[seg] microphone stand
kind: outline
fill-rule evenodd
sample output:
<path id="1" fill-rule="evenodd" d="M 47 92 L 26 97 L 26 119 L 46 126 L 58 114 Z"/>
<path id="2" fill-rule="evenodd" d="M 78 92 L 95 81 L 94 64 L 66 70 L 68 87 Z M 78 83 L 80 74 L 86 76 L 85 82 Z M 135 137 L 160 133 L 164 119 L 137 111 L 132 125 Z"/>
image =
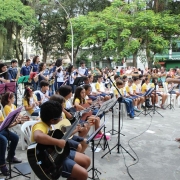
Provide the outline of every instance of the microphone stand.
<path id="1" fill-rule="evenodd" d="M 115 85 L 111 79 L 112 78 L 108 77 L 110 81 L 116 89 L 118 92 L 120 96 L 117 101 L 119 104 L 119 112 L 118 127 L 118 141 L 116 145 L 105 154 L 101 157 L 101 158 L 105 157 L 109 152 L 110 154 L 112 150 L 117 147 L 117 153 L 120 153 L 120 148 L 118 147 L 120 147 L 133 158 L 134 162 L 136 160 L 125 148 L 121 145 L 120 141 L 120 137 L 121 131 L 120 133 L 121 129 L 120 123 L 121 113 L 120 114 L 121 107 L 121 103 L 123 99 L 123 98 L 119 90 Z"/>

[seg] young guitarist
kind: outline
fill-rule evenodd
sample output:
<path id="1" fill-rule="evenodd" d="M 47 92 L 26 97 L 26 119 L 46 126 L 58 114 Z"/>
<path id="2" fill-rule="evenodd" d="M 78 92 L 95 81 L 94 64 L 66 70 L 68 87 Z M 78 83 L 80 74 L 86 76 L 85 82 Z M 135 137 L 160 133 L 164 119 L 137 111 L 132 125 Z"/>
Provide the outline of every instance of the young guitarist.
<path id="1" fill-rule="evenodd" d="M 56 124 L 61 120 L 62 112 L 62 107 L 58 102 L 52 101 L 47 101 L 41 106 L 41 110 L 40 115 L 42 121 L 36 123 L 32 128 L 32 134 L 31 138 L 32 142 L 36 142 L 44 145 L 48 145 L 57 146 L 61 148 L 64 148 L 66 143 L 65 140 L 61 139 L 57 139 L 47 135 L 48 131 L 52 129 L 51 125 L 55 125 Z M 90 161 L 89 157 L 81 153 L 75 152 L 77 151 L 70 150 L 70 153 L 68 157 L 64 160 L 63 165 L 62 173 L 62 177 L 68 178 L 68 180 L 74 180 L 72 179 L 79 180 L 87 180 L 88 176 L 87 169 L 90 165 Z"/>
<path id="2" fill-rule="evenodd" d="M 74 95 L 73 104 L 76 108 L 78 110 L 85 110 L 85 107 L 88 107 L 88 103 L 85 98 L 86 97 L 86 93 L 84 88 L 80 86 L 78 87 L 77 87 Z M 96 118 L 95 125 L 95 130 L 97 130 L 100 126 L 100 118 L 98 117 L 94 117 Z M 103 135 L 103 134 L 100 130 L 99 132 L 95 137 L 96 140 L 101 138 Z M 111 137 L 107 136 L 106 137 L 107 140 Z M 91 112 L 91 114 L 90 117 L 92 114 Z"/>
<path id="3" fill-rule="evenodd" d="M 77 125 L 76 129 L 73 131 L 72 136 L 68 139 L 68 143 L 69 143 L 71 149 L 76 151 L 79 152 L 84 153 L 84 152 L 88 145 L 86 142 L 86 140 L 82 137 L 75 135 L 74 134 L 78 132 L 80 132 L 85 133 L 82 131 L 87 131 L 85 126 L 83 125 L 84 126 Z M 54 126 L 56 128 L 61 130 L 61 132 L 63 128 L 67 128 L 66 127 L 71 125 L 70 121 L 66 118 L 66 116 L 64 112 L 65 101 L 64 97 L 63 97 L 60 95 L 54 95 L 50 97 L 50 100 L 52 100 L 60 103 L 62 107 L 62 121 L 61 121 Z M 69 116 L 73 116 L 68 112 L 65 113 L 69 113 Z M 89 123 L 89 118 L 88 121 Z M 87 136 L 87 133 L 86 134 Z"/>

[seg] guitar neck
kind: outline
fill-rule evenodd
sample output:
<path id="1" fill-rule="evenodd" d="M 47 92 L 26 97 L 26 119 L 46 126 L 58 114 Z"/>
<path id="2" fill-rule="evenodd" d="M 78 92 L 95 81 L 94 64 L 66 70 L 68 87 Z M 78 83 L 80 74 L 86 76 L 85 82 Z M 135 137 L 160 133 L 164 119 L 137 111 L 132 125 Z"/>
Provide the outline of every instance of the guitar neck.
<path id="1" fill-rule="evenodd" d="M 79 121 L 79 117 L 77 117 L 76 121 L 75 121 L 71 127 L 70 127 L 68 132 L 65 132 L 67 133 L 63 136 L 62 140 L 63 138 L 66 142 L 68 139 L 69 138 L 76 127 Z"/>

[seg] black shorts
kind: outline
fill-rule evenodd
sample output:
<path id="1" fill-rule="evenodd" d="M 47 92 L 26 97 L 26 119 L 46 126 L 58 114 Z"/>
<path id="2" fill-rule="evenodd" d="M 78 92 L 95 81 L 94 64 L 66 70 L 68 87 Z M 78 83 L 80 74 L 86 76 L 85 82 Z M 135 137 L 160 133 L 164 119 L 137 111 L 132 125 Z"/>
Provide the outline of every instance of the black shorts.
<path id="1" fill-rule="evenodd" d="M 67 178 L 69 178 L 72 172 L 73 167 L 76 163 L 74 160 L 76 152 L 72 150 L 70 150 L 70 153 L 68 157 L 64 160 L 63 164 L 62 173 L 62 177 Z"/>
<path id="2" fill-rule="evenodd" d="M 68 144 L 69 142 L 70 149 L 76 151 L 80 142 L 84 140 L 84 138 L 77 136 L 74 135 L 72 138 L 73 139 L 68 139 Z"/>

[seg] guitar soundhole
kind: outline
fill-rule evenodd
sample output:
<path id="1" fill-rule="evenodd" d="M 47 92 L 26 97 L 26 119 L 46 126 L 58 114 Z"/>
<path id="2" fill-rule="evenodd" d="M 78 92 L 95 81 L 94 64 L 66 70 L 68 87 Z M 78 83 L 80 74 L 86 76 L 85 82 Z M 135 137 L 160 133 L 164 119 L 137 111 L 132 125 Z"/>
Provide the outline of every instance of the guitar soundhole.
<path id="1" fill-rule="evenodd" d="M 62 153 L 64 149 L 61 148 L 57 146 L 55 146 L 55 149 L 58 154 L 62 154 Z"/>

